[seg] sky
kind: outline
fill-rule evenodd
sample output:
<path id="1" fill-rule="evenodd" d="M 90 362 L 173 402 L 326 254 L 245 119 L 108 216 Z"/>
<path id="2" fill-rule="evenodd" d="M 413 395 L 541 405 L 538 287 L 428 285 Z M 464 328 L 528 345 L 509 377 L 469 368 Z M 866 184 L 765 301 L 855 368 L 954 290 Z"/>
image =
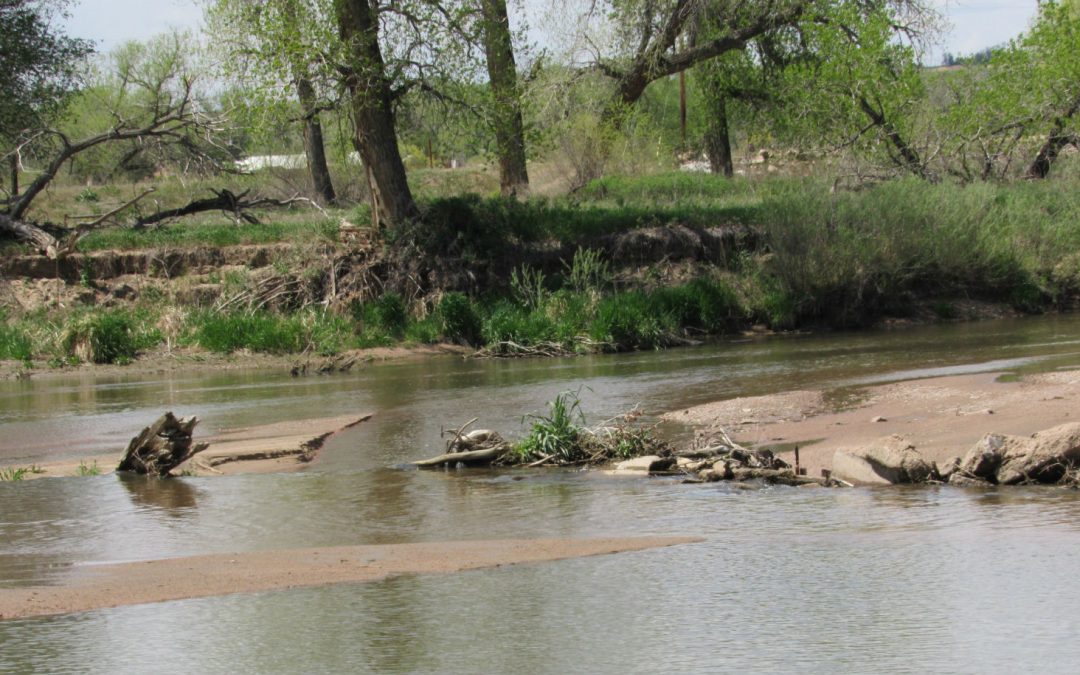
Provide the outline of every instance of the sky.
<path id="1" fill-rule="evenodd" d="M 64 24 L 69 35 L 93 40 L 103 52 L 128 40 L 142 40 L 171 28 L 198 29 L 202 18 L 202 3 L 195 0 L 74 0 L 70 16 Z M 971 54 L 984 48 L 1004 43 L 1024 30 L 1036 12 L 1037 0 L 927 0 L 944 14 L 951 27 L 942 39 L 942 44 L 931 50 L 924 60 L 927 65 L 937 65 L 945 51 L 958 55 Z"/>

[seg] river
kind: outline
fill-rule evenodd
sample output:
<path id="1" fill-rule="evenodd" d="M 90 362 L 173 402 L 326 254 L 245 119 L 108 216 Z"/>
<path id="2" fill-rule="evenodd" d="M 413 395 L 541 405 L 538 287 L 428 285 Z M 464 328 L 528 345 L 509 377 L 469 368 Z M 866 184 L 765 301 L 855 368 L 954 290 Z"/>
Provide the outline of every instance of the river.
<path id="1" fill-rule="evenodd" d="M 369 366 L 349 375 L 301 378 L 266 372 L 163 373 L 155 376 L 78 376 L 0 383 L 0 464 L 26 464 L 87 456 L 123 446 L 135 431 L 165 409 L 202 416 L 204 431 L 281 420 L 372 411 L 374 419 L 332 439 L 317 462 L 301 473 L 149 480 L 104 476 L 0 483 L 0 586 L 58 583 L 83 564 L 294 547 L 515 537 L 683 534 L 702 536 L 706 542 L 666 549 L 456 574 L 140 605 L 58 617 L 0 622 L 0 672 L 734 672 L 750 670 L 772 672 L 1072 672 L 1079 653 L 1080 494 L 1053 489 L 968 491 L 951 488 L 816 490 L 776 487 L 746 491 L 723 484 L 683 485 L 668 479 L 617 479 L 588 472 L 418 472 L 401 465 L 439 451 L 439 431 L 479 415 L 481 425 L 520 434 L 523 414 L 538 411 L 560 390 L 578 391 L 588 420 L 599 421 L 637 404 L 650 414 L 723 398 L 808 387 L 844 391 L 861 384 L 940 374 L 994 370 L 1023 372 L 1080 366 L 1080 317 L 1065 316 L 917 328 L 885 332 L 775 337 L 660 352 L 554 360 L 470 361 L 450 358 Z"/>

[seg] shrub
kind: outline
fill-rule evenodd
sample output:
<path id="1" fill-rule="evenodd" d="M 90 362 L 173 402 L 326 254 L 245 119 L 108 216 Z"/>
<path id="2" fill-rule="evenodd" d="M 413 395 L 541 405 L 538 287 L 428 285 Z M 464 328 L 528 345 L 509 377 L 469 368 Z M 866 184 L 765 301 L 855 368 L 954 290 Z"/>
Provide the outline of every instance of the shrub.
<path id="1" fill-rule="evenodd" d="M 84 360 L 100 364 L 114 363 L 121 364 L 130 362 L 140 350 L 150 348 L 162 342 L 164 338 L 158 329 L 144 327 L 150 323 L 149 318 L 141 313 L 137 315 L 125 310 L 112 310 L 107 312 L 86 315 L 73 321 L 66 329 L 63 344 L 68 353 Z"/>
<path id="2" fill-rule="evenodd" d="M 18 327 L 0 323 L 0 360 L 10 359 L 24 361 L 29 361 L 33 354 L 33 345 L 30 337 L 25 330 Z"/>
<path id="3" fill-rule="evenodd" d="M 470 300 L 465 294 L 458 292 L 451 292 L 444 295 L 438 303 L 437 310 L 442 334 L 446 339 L 464 342 L 468 344 L 476 344 L 481 332 L 481 323 L 475 308 Z"/>

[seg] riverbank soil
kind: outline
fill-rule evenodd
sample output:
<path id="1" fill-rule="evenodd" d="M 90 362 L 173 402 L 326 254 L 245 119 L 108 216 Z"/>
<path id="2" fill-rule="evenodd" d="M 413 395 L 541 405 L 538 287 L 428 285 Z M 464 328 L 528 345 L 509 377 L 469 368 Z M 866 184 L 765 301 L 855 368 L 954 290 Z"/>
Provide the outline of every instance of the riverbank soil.
<path id="1" fill-rule="evenodd" d="M 994 373 L 953 376 L 892 383 L 851 390 L 838 398 L 822 391 L 796 391 L 767 396 L 738 398 L 706 404 L 667 414 L 664 418 L 692 425 L 705 436 L 723 427 L 739 442 L 760 447 L 776 447 L 784 460 L 794 464 L 793 446 L 800 446 L 800 465 L 807 468 L 810 475 L 820 475 L 820 470 L 830 468 L 834 452 L 855 450 L 891 434 L 904 435 L 927 460 L 941 463 L 952 457 L 964 455 L 985 433 L 998 433 L 1025 436 L 1064 423 L 1077 421 L 1080 396 L 1080 371 L 1062 371 L 1013 378 Z"/>
<path id="2" fill-rule="evenodd" d="M 57 586 L 0 589 L 0 620 L 79 612 L 118 606 L 210 596 L 329 584 L 371 582 L 408 574 L 435 574 L 633 551 L 700 542 L 698 537 L 647 537 L 575 539 L 496 540 L 353 546 L 236 553 L 76 567 L 69 580 Z"/>

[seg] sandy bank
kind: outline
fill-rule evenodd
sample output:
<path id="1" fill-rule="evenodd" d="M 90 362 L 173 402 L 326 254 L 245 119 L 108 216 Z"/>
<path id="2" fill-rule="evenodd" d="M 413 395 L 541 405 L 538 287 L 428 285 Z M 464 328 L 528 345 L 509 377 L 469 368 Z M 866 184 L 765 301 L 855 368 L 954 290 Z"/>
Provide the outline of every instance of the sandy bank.
<path id="1" fill-rule="evenodd" d="M 206 437 L 195 436 L 197 441 L 210 443 L 208 448 L 174 470 L 173 474 L 200 475 L 281 472 L 299 470 L 309 463 L 325 442 L 334 435 L 370 419 L 372 414 L 362 414 L 317 419 L 286 421 L 251 427 L 226 430 L 214 436 Z M 24 480 L 51 477 L 84 475 L 89 468 L 95 473 L 105 474 L 113 472 L 123 456 L 123 448 L 119 448 L 116 453 L 73 460 L 36 464 L 34 472 L 29 472 L 22 476 Z M 138 433 L 140 429 L 132 429 L 132 437 Z"/>
<path id="2" fill-rule="evenodd" d="M 940 462 L 954 456 L 961 456 L 986 433 L 1025 435 L 1077 419 L 1080 396 L 1080 371 L 1064 371 L 1027 376 L 1017 381 L 1001 381 L 999 372 L 925 379 L 867 387 L 853 392 L 841 410 L 832 409 L 824 391 L 797 391 L 768 396 L 731 399 L 666 414 L 665 418 L 692 424 L 705 434 L 717 428 L 726 428 L 737 441 L 765 447 L 799 445 L 801 462 L 813 476 L 830 467 L 834 451 L 855 449 L 890 433 L 907 436 L 927 459 Z M 792 451 L 781 453 L 785 461 L 793 461 Z"/>
<path id="3" fill-rule="evenodd" d="M 351 582 L 370 582 L 408 574 L 434 574 L 640 550 L 699 542 L 699 537 L 633 537 L 627 538 L 501 540 L 354 546 L 226 554 L 76 567 L 69 581 L 58 586 L 0 589 L 0 620 L 78 612 L 119 606 L 209 596 Z"/>

